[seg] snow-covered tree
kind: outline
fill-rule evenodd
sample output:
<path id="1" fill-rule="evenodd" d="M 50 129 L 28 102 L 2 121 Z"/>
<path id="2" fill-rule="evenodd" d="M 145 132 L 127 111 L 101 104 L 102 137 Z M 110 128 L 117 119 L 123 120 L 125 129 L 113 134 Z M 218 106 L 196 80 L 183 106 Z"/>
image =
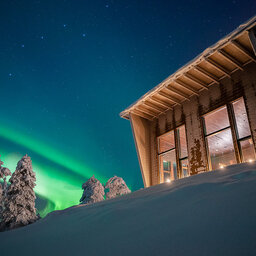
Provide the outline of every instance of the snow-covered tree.
<path id="1" fill-rule="evenodd" d="M 4 200 L 6 193 L 7 185 L 6 178 L 11 175 L 11 173 L 9 169 L 5 167 L 2 167 L 3 163 L 0 158 L 0 181 L 2 182 L 3 179 L 3 186 L 0 182 L 0 223 L 2 219 L 2 212 L 4 208 Z"/>
<path id="2" fill-rule="evenodd" d="M 15 171 L 9 180 L 10 184 L 7 189 L 6 196 L 4 201 L 3 222 L 4 228 L 10 229 L 26 225 L 35 222 L 38 218 L 36 213 L 35 202 L 36 197 L 33 188 L 35 187 L 36 177 L 34 172 L 33 172 L 31 160 L 29 156 L 25 155 L 18 163 Z"/>
<path id="3" fill-rule="evenodd" d="M 80 200 L 81 204 L 90 204 L 102 201 L 104 200 L 104 188 L 100 181 L 98 180 L 93 176 L 82 185 L 83 193 L 83 194 Z"/>
<path id="4" fill-rule="evenodd" d="M 111 178 L 110 178 L 107 183 L 106 182 L 105 188 L 107 192 L 106 193 L 106 199 L 109 199 L 126 194 L 131 193 L 131 191 L 127 186 L 124 180 L 120 177 L 115 176 Z"/>

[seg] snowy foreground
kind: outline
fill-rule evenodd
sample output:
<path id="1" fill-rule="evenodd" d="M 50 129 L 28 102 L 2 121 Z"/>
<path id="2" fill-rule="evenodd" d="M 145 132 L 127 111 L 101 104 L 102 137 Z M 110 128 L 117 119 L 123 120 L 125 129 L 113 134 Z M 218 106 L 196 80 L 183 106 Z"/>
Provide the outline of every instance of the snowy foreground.
<path id="1" fill-rule="evenodd" d="M 216 171 L 197 175 L 170 183 L 160 185 L 138 191 L 122 197 L 101 202 L 87 206 L 83 205 L 72 207 L 62 211 L 53 212 L 43 219 L 26 227 L 6 232 L 0 233 L 1 248 L 0 255 L 72 255 L 116 255 L 120 256 L 129 255 L 191 255 L 196 256 L 203 255 L 207 256 L 234 255 L 244 256 L 251 255 L 256 255 L 256 164 L 241 164 Z"/>

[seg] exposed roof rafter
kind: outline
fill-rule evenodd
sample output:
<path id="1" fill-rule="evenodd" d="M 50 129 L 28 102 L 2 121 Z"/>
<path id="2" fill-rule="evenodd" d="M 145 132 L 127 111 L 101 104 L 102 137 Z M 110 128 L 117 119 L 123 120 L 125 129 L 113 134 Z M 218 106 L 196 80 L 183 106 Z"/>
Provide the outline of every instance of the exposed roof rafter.
<path id="1" fill-rule="evenodd" d="M 226 75 L 230 78 L 231 76 L 229 72 L 222 66 L 213 60 L 209 58 L 206 58 L 205 60 L 218 70 Z"/>
<path id="2" fill-rule="evenodd" d="M 244 70 L 241 63 L 240 64 L 238 60 L 237 60 L 222 49 L 218 50 L 218 52 L 226 59 L 238 68 L 243 71 Z"/>
<path id="3" fill-rule="evenodd" d="M 168 108 L 172 109 L 172 106 L 163 101 L 162 100 L 151 97 L 151 98 L 148 99 L 166 108 Z"/>
<path id="4" fill-rule="evenodd" d="M 216 83 L 219 84 L 218 78 L 204 69 L 199 66 L 194 66 L 195 69 L 202 74 L 209 78 Z"/>
<path id="5" fill-rule="evenodd" d="M 231 43 L 239 50 L 253 61 L 256 62 L 256 57 L 251 54 L 248 50 L 244 48 L 241 44 L 234 40 L 232 40 Z"/>
<path id="6" fill-rule="evenodd" d="M 161 91 L 157 92 L 160 93 L 158 94 L 165 98 L 179 105 L 181 105 L 181 104 L 178 100 L 167 94 Z"/>
<path id="7" fill-rule="evenodd" d="M 164 112 L 164 109 L 162 109 L 158 106 L 148 101 L 145 101 L 144 104 L 145 105 L 150 108 L 155 110 L 156 111 L 160 112 L 160 113 Z"/>
<path id="8" fill-rule="evenodd" d="M 133 109 L 131 112 L 131 113 L 135 113 L 134 114 L 142 117 L 149 120 L 153 120 L 154 117 L 150 115 L 146 114 L 143 112 L 137 109 Z"/>
<path id="9" fill-rule="evenodd" d="M 186 89 L 193 93 L 193 94 L 198 95 L 199 95 L 198 91 L 195 89 L 194 89 L 185 83 L 181 81 L 177 80 L 173 80 L 173 82 Z"/>
<path id="10" fill-rule="evenodd" d="M 208 86 L 201 81 L 195 77 L 187 73 L 184 73 L 184 76 L 188 79 L 200 86 L 200 87 L 208 89 Z"/>
<path id="11" fill-rule="evenodd" d="M 256 55 L 256 40 L 255 33 L 253 29 L 252 29 L 248 31 L 248 34 L 250 42 L 251 45 L 255 55 Z"/>
<path id="12" fill-rule="evenodd" d="M 189 99 L 189 96 L 178 90 L 168 85 L 168 86 L 165 87 L 165 89 L 166 89 L 173 93 L 182 97 L 186 99 Z"/>
<path id="13" fill-rule="evenodd" d="M 137 107 L 139 108 L 135 108 L 138 110 L 144 113 L 152 116 L 153 117 L 157 117 L 158 114 L 154 113 L 151 111 L 140 105 L 140 106 Z"/>

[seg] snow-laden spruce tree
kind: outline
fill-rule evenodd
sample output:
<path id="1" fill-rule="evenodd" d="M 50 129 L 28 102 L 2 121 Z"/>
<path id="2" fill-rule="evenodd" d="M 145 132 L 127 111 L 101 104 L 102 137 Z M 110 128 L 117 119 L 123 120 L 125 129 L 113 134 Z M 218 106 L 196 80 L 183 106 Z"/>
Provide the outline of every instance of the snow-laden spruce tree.
<path id="1" fill-rule="evenodd" d="M 9 169 L 5 167 L 2 167 L 3 163 L 0 158 L 0 181 L 2 182 L 3 179 L 3 184 L 0 183 L 0 223 L 2 220 L 2 214 L 4 207 L 4 200 L 6 193 L 7 185 L 6 178 L 11 175 L 11 173 Z"/>
<path id="2" fill-rule="evenodd" d="M 115 176 L 111 178 L 110 178 L 107 183 L 106 182 L 105 188 L 107 192 L 106 193 L 106 199 L 109 199 L 126 194 L 131 193 L 131 191 L 127 186 L 124 180 L 120 177 Z"/>
<path id="3" fill-rule="evenodd" d="M 104 188 L 100 182 L 99 180 L 98 180 L 93 176 L 82 185 L 83 193 L 83 194 L 80 200 L 81 204 L 90 204 L 102 201 L 104 200 Z"/>
<path id="4" fill-rule="evenodd" d="M 10 184 L 7 189 L 6 196 L 4 201 L 3 222 L 3 227 L 6 229 L 10 229 L 26 225 L 35 222 L 38 218 L 36 213 L 35 202 L 36 197 L 33 188 L 35 187 L 36 177 L 34 172 L 33 172 L 31 160 L 29 156 L 25 155 L 18 163 L 15 171 L 9 180 Z"/>

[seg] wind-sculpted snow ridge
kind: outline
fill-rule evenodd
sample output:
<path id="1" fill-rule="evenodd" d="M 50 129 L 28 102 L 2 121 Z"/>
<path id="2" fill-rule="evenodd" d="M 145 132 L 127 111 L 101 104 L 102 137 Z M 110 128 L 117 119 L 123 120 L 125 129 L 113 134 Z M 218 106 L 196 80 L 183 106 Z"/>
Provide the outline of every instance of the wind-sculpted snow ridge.
<path id="1" fill-rule="evenodd" d="M 3 245 L 1 249 L 1 255 L 45 255 L 116 255 L 120 256 L 141 255 L 151 256 L 166 255 L 182 256 L 186 255 L 193 256 L 227 256 L 231 255 L 248 256 L 256 256 L 256 164 L 248 164 L 230 166 L 220 170 L 200 174 L 172 182 L 140 190 L 123 196 L 89 205 L 78 205 L 62 211 L 57 211 L 31 225 L 11 231 L 0 233 L 0 240 Z"/>

